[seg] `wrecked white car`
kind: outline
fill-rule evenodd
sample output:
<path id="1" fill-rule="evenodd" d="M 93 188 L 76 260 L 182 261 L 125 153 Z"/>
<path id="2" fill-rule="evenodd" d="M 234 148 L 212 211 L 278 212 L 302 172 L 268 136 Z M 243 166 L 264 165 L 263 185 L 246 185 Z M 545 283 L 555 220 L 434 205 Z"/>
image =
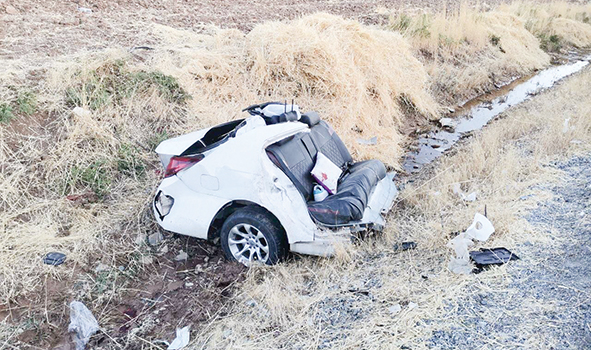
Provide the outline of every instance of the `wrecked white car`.
<path id="1" fill-rule="evenodd" d="M 397 191 L 393 181 L 393 173 L 387 173 L 384 164 L 377 160 L 354 162 L 348 150 L 333 129 L 314 112 L 300 114 L 298 106 L 272 102 L 251 106 L 245 109 L 252 117 L 233 121 L 164 141 L 155 149 L 165 169 L 165 177 L 156 192 L 153 207 L 157 222 L 166 230 L 199 238 L 213 240 L 219 238 L 226 257 L 248 265 L 254 261 L 273 265 L 287 256 L 289 251 L 310 255 L 329 256 L 334 253 L 336 242 L 351 243 L 351 233 L 367 230 L 382 230 L 385 223 L 383 215 L 390 210 Z M 314 200 L 314 189 L 317 182 L 324 186 L 323 180 L 328 180 L 324 170 L 320 169 L 321 179 L 310 174 L 320 158 L 331 160 L 329 166 L 338 168 L 338 178 L 334 180 L 336 191 L 322 200 Z"/>

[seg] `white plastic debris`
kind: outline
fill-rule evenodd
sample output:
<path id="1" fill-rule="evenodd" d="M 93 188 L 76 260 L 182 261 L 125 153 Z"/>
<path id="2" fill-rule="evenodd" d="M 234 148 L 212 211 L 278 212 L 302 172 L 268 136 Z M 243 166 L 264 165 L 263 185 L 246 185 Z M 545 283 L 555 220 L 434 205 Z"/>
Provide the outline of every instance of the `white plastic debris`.
<path id="1" fill-rule="evenodd" d="M 189 341 L 189 332 L 190 326 L 187 326 L 181 329 L 176 328 L 176 337 L 169 345 L 167 349 L 170 350 L 176 350 L 181 349 L 188 345 Z"/>
<path id="2" fill-rule="evenodd" d="M 414 308 L 418 307 L 418 304 L 417 304 L 413 302 L 409 302 L 408 306 L 409 310 L 416 309 Z"/>
<path id="3" fill-rule="evenodd" d="M 454 194 L 458 195 L 461 199 L 465 201 L 472 202 L 476 201 L 477 196 L 475 191 L 471 193 L 466 195 L 461 189 L 460 183 L 456 183 L 452 186 L 452 190 Z"/>
<path id="4" fill-rule="evenodd" d="M 467 275 L 470 274 L 473 269 L 473 267 L 471 263 L 470 262 L 463 259 L 452 258 L 448 265 L 448 267 L 453 273 L 458 274 L 463 274 Z"/>
<path id="5" fill-rule="evenodd" d="M 95 268 L 95 273 L 99 273 L 101 272 L 110 270 L 111 268 L 110 266 L 101 262 L 99 262 Z"/>
<path id="6" fill-rule="evenodd" d="M 479 213 L 476 213 L 472 224 L 466 231 L 466 236 L 473 238 L 480 241 L 486 241 L 495 230 L 491 222 L 483 215 Z"/>
<path id="7" fill-rule="evenodd" d="M 92 9 L 83 7 L 79 7 L 78 10 L 79 12 L 86 13 L 92 13 Z"/>
<path id="8" fill-rule="evenodd" d="M 474 244 L 473 239 L 481 241 L 486 241 L 495 230 L 491 222 L 483 215 L 479 213 L 476 213 L 473 222 L 464 233 L 460 234 L 448 242 L 447 246 L 453 249 L 455 253 L 455 257 L 450 260 L 448 267 L 453 273 L 460 274 L 470 274 L 473 269 L 470 259 L 468 248 Z"/>
<path id="9" fill-rule="evenodd" d="M 563 126 L 563 133 L 567 133 L 569 130 L 569 124 L 570 118 L 565 118 Z"/>
<path id="10" fill-rule="evenodd" d="M 174 260 L 176 261 L 180 261 L 187 260 L 188 258 L 188 254 L 182 250 L 180 250 L 178 255 L 175 256 Z"/>
<path id="11" fill-rule="evenodd" d="M 473 192 L 467 195 L 463 195 L 462 198 L 465 201 L 472 202 L 476 201 L 476 192 Z"/>
<path id="12" fill-rule="evenodd" d="M 81 107 L 75 107 L 72 111 L 72 113 L 76 116 L 80 118 L 90 118 L 92 114 L 91 111 L 88 110 Z"/>
<path id="13" fill-rule="evenodd" d="M 466 237 L 466 233 L 461 233 L 450 241 L 448 244 L 448 247 L 453 248 L 457 259 L 461 259 L 469 261 L 469 255 L 468 248 L 474 244 L 471 238 Z"/>
<path id="14" fill-rule="evenodd" d="M 394 315 L 400 312 L 401 310 L 402 309 L 400 304 L 396 304 L 388 308 L 388 312 L 389 311 L 391 315 Z"/>
<path id="15" fill-rule="evenodd" d="M 70 323 L 68 328 L 68 332 L 75 332 L 74 339 L 76 350 L 83 350 L 91 337 L 95 332 L 99 330 L 98 322 L 87 307 L 82 303 L 78 301 L 72 301 L 70 305 Z"/>

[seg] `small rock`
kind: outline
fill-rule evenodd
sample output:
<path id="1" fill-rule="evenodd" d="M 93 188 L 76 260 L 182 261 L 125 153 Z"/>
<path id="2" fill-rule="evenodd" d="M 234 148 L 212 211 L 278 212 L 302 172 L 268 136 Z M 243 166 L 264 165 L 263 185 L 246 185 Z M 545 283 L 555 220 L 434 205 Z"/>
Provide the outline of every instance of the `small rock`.
<path id="1" fill-rule="evenodd" d="M 153 246 L 160 244 L 163 240 L 164 239 L 163 235 L 159 232 L 156 232 L 148 236 L 148 243 Z"/>
<path id="2" fill-rule="evenodd" d="M 6 5 L 5 11 L 6 13 L 11 15 L 15 15 L 19 14 L 18 10 L 12 6 L 8 5 L 7 7 Z"/>
<path id="3" fill-rule="evenodd" d="M 408 306 L 409 310 L 411 310 L 419 306 L 417 305 L 419 304 L 417 304 L 413 302 L 409 302 Z"/>
<path id="4" fill-rule="evenodd" d="M 251 299 L 247 301 L 246 300 L 246 305 L 250 307 L 255 307 L 257 304 L 255 300 Z"/>
<path id="5" fill-rule="evenodd" d="M 124 266 L 120 266 L 119 265 L 118 270 L 121 272 L 125 271 L 125 267 Z"/>
<path id="6" fill-rule="evenodd" d="M 181 250 L 177 256 L 175 256 L 174 260 L 177 261 L 183 261 L 188 259 L 188 254 L 185 252 Z"/>
<path id="7" fill-rule="evenodd" d="M 160 253 L 163 254 L 169 253 L 168 252 L 169 250 L 167 245 L 165 245 L 160 249 Z"/>
<path id="8" fill-rule="evenodd" d="M 185 285 L 185 287 L 189 288 L 194 286 L 194 283 L 190 282 L 186 282 Z"/>
<path id="9" fill-rule="evenodd" d="M 225 331 L 224 329 L 222 336 L 225 339 L 229 339 L 232 334 L 232 330 L 230 329 L 226 329 Z"/>
<path id="10" fill-rule="evenodd" d="M 453 129 L 454 127 L 454 123 L 453 119 L 449 118 L 441 118 L 440 120 L 439 118 L 439 123 L 442 127 L 451 128 Z"/>
<path id="11" fill-rule="evenodd" d="M 148 255 L 141 257 L 140 262 L 145 265 L 154 263 L 153 262 L 153 260 L 152 256 Z"/>
<path id="12" fill-rule="evenodd" d="M 401 311 L 401 309 L 402 309 L 400 304 L 396 304 L 396 305 L 389 307 L 388 310 L 392 316 L 393 315 L 394 315 Z"/>
<path id="13" fill-rule="evenodd" d="M 146 238 L 146 235 L 144 234 L 140 234 L 136 237 L 135 242 L 136 245 L 140 245 L 145 242 Z"/>
<path id="14" fill-rule="evenodd" d="M 79 7 L 78 10 L 79 12 L 86 13 L 92 13 L 92 9 L 83 7 Z"/>
<path id="15" fill-rule="evenodd" d="M 99 273 L 105 271 L 110 270 L 110 266 L 107 265 L 101 262 L 99 262 L 99 263 L 95 268 L 95 273 Z"/>

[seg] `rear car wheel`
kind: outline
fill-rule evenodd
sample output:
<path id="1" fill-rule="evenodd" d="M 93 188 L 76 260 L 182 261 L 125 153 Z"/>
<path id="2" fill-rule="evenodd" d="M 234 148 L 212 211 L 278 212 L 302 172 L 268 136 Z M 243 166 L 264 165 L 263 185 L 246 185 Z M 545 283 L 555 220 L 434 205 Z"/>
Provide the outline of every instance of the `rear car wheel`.
<path id="1" fill-rule="evenodd" d="M 247 266 L 251 265 L 255 261 L 270 265 L 274 264 L 282 260 L 286 257 L 288 250 L 288 244 L 284 230 L 278 221 L 268 213 L 262 209 L 254 207 L 246 207 L 237 210 L 227 218 L 222 227 L 220 236 L 222 249 L 229 260 L 237 261 Z"/>

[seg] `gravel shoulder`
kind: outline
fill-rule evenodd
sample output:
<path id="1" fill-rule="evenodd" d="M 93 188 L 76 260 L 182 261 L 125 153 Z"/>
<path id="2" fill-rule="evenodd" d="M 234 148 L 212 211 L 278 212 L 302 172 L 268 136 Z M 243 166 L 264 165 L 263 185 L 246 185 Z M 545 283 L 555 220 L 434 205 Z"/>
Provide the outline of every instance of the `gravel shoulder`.
<path id="1" fill-rule="evenodd" d="M 453 308 L 444 316 L 454 325 L 444 330 L 435 331 L 429 342 L 430 347 L 437 349 L 472 349 L 476 347 L 493 348 L 499 345 L 506 349 L 528 348 L 549 349 L 585 349 L 591 347 L 591 246 L 591 221 L 589 209 L 591 202 L 591 153 L 564 161 L 553 163 L 552 167 L 562 172 L 562 178 L 558 184 L 537 186 L 542 190 L 550 192 L 552 196 L 549 200 L 540 202 L 526 217 L 529 223 L 545 234 L 549 240 L 546 244 L 526 242 L 517 246 L 513 251 L 522 259 L 507 265 L 507 275 L 501 285 L 490 285 L 490 290 L 472 294 L 457 301 L 457 308 Z"/>

